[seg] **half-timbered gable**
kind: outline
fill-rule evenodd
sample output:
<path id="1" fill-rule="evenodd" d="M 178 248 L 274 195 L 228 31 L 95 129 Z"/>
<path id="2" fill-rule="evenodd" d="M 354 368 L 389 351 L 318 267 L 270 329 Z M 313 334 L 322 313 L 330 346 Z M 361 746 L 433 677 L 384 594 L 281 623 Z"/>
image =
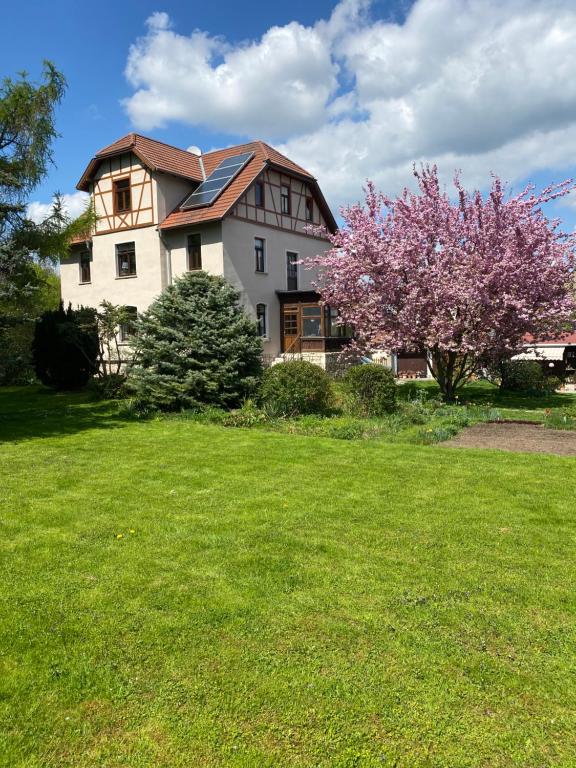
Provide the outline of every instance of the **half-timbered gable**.
<path id="1" fill-rule="evenodd" d="M 155 202 L 156 193 L 155 182 L 150 171 L 134 153 L 128 152 L 117 156 L 107 158 L 100 163 L 90 184 L 90 189 L 97 217 L 96 234 L 102 234 L 151 225 L 157 223 L 157 214 Z"/>
<path id="2" fill-rule="evenodd" d="M 308 226 L 313 225 L 327 228 L 328 224 L 320 209 L 314 190 L 309 181 L 267 167 L 251 185 L 238 201 L 232 212 L 235 217 L 301 233 Z"/>

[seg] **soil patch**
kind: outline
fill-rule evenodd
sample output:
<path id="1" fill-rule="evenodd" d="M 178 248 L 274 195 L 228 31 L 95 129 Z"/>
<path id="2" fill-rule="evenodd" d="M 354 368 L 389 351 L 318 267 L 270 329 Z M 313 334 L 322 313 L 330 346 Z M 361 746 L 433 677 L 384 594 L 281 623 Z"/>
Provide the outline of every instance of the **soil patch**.
<path id="1" fill-rule="evenodd" d="M 569 456 L 576 456 L 576 431 L 556 430 L 533 424 L 504 422 L 502 423 L 482 423 L 474 425 L 465 429 L 453 438 L 441 444 L 448 447 L 485 448 L 523 452 L 538 452 Z"/>

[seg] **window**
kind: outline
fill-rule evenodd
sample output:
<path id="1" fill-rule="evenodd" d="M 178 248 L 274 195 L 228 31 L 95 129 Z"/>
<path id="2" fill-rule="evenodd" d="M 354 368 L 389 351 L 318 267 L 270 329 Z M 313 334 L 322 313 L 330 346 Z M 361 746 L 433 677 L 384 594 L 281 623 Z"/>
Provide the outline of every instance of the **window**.
<path id="1" fill-rule="evenodd" d="M 313 199 L 310 197 L 306 197 L 305 204 L 305 217 L 307 222 L 313 222 Z"/>
<path id="2" fill-rule="evenodd" d="M 113 186 L 114 190 L 114 208 L 116 213 L 131 211 L 131 202 L 130 179 L 126 178 L 114 182 Z"/>
<path id="3" fill-rule="evenodd" d="M 266 270 L 265 247 L 265 239 L 256 237 L 254 240 L 255 256 L 255 271 L 263 274 Z"/>
<path id="4" fill-rule="evenodd" d="M 326 328 L 328 329 L 328 336 L 336 338 L 351 338 L 353 334 L 350 326 L 345 324 L 340 324 L 338 321 L 339 314 L 336 309 L 328 306 L 325 306 L 326 317 L 325 315 Z"/>
<path id="5" fill-rule="evenodd" d="M 136 265 L 135 242 L 116 245 L 117 265 L 117 269 L 118 277 L 127 277 L 136 275 Z"/>
<path id="6" fill-rule="evenodd" d="M 188 271 L 202 270 L 201 240 L 201 233 L 195 233 L 188 236 L 187 250 L 188 256 Z"/>
<path id="7" fill-rule="evenodd" d="M 262 338 L 267 336 L 267 305 L 259 302 L 256 306 L 256 312 L 258 329 L 258 333 Z"/>
<path id="8" fill-rule="evenodd" d="M 125 306 L 124 309 L 126 317 L 125 321 L 120 326 L 120 332 L 119 334 L 121 342 L 126 342 L 135 335 L 136 331 L 135 325 L 137 317 L 137 308 L 132 306 Z"/>
<path id="9" fill-rule="evenodd" d="M 290 194 L 290 187 L 287 185 L 281 185 L 281 214 L 291 215 Z"/>
<path id="10" fill-rule="evenodd" d="M 287 257 L 287 290 L 298 290 L 298 253 L 288 251 L 286 255 Z"/>
<path id="11" fill-rule="evenodd" d="M 322 336 L 322 308 L 318 305 L 314 305 L 312 306 L 302 306 L 302 336 Z"/>
<path id="12" fill-rule="evenodd" d="M 264 207 L 265 203 L 264 194 L 264 185 L 262 181 L 257 181 L 255 185 L 255 205 L 258 207 Z"/>
<path id="13" fill-rule="evenodd" d="M 91 283 L 91 260 L 89 252 L 81 252 L 79 260 L 80 283 Z"/>

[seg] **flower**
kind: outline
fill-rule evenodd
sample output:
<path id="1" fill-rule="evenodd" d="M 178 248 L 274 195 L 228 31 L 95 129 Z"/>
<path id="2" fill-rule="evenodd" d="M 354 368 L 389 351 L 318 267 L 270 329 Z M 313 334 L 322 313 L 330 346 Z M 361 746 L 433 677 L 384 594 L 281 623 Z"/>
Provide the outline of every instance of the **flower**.
<path id="1" fill-rule="evenodd" d="M 120 533 L 116 535 L 117 540 L 118 539 L 122 539 L 124 536 L 124 534 Z"/>
<path id="2" fill-rule="evenodd" d="M 135 529 L 131 529 L 128 531 L 132 534 L 136 533 L 135 532 Z"/>

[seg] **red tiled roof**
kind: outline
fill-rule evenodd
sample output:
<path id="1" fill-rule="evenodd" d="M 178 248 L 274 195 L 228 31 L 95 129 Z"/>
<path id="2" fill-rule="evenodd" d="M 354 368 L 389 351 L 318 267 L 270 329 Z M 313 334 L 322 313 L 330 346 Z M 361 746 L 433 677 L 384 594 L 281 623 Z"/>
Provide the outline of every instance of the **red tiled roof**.
<path id="1" fill-rule="evenodd" d="M 263 141 L 254 141 L 247 143 L 205 153 L 201 156 L 206 176 L 210 174 L 223 159 L 244 152 L 254 152 L 253 156 L 240 172 L 210 206 L 189 210 L 181 210 L 179 206 L 167 216 L 161 224 L 161 230 L 222 219 L 266 166 L 271 167 L 289 174 L 298 176 L 308 182 L 330 230 L 335 231 L 337 226 L 329 207 L 314 177 L 304 169 Z M 148 168 L 187 178 L 192 182 L 200 182 L 204 179 L 199 157 L 191 153 L 132 132 L 103 148 L 94 157 L 84 172 L 77 186 L 80 190 L 88 190 L 90 181 L 102 160 L 129 151 L 134 152 Z"/>
<path id="2" fill-rule="evenodd" d="M 571 345 L 576 344 L 576 332 L 568 332 L 558 337 L 544 339 L 540 338 L 537 339 L 528 333 L 525 337 L 525 341 L 530 344 L 538 346 L 539 345 L 548 345 L 552 344 L 563 345 Z"/>
<path id="3" fill-rule="evenodd" d="M 202 174 L 198 157 L 189 152 L 138 134 L 132 133 L 127 135 L 98 151 L 84 172 L 77 186 L 79 190 L 87 191 L 89 183 L 102 159 L 129 151 L 133 152 L 145 165 L 153 170 L 161 171 L 196 181 L 202 181 Z"/>
<path id="4" fill-rule="evenodd" d="M 256 141 L 206 153 L 202 157 L 207 177 L 222 160 L 241 152 L 253 152 L 254 156 L 215 201 L 212 205 L 202 208 L 182 211 L 179 206 L 162 221 L 161 229 L 167 229 L 221 219 L 234 205 L 266 166 L 271 166 L 299 176 L 308 181 L 315 195 L 329 228 L 336 230 L 336 223 L 314 177 L 304 169 L 264 142 Z"/>

